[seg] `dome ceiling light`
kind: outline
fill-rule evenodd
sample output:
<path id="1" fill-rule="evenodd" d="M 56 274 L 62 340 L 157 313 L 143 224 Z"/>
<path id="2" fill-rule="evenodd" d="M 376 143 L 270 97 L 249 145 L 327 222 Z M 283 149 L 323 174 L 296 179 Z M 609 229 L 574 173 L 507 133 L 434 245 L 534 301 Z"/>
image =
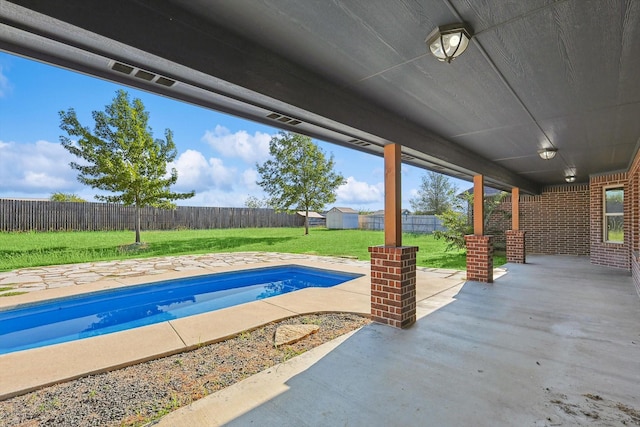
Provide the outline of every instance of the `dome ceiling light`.
<path id="1" fill-rule="evenodd" d="M 440 61 L 450 63 L 457 57 L 463 53 L 466 49 L 472 36 L 470 31 L 463 22 L 436 27 L 427 37 L 425 41 L 431 53 Z"/>
<path id="2" fill-rule="evenodd" d="M 556 155 L 558 150 L 554 148 L 545 148 L 545 149 L 538 151 L 539 156 L 544 160 L 549 160 L 553 159 Z"/>

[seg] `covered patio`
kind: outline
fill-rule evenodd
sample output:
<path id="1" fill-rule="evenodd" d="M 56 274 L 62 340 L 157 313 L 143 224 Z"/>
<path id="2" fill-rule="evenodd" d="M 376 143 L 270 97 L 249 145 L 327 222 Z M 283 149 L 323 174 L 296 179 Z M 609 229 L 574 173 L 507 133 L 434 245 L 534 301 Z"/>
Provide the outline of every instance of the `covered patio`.
<path id="1" fill-rule="evenodd" d="M 120 0 L 115 2 L 0 0 L 0 49 L 384 157 L 385 175 L 385 246 L 372 248 L 371 315 L 377 321 L 405 329 L 372 324 L 346 339 L 322 358 L 302 357 L 312 364 L 281 378 L 269 372 L 169 416 L 163 425 L 255 424 L 266 425 L 521 425 L 640 424 L 640 303 L 633 284 L 640 291 L 640 119 L 640 2 L 619 0 L 549 0 L 510 2 L 499 0 L 425 0 L 405 2 L 359 0 L 326 2 L 233 0 L 221 1 Z M 475 182 L 474 233 L 468 237 L 468 281 L 459 292 L 442 301 L 416 303 L 415 259 L 418 248 L 403 247 L 400 218 L 401 162 Z M 493 282 L 492 241 L 482 226 L 484 185 L 509 192 L 507 235 L 508 273 Z M 432 57 L 424 38 L 437 27 L 452 23 L 466 23 L 472 37 L 465 52 L 449 64 Z"/>
<path id="2" fill-rule="evenodd" d="M 507 264 L 507 273 L 490 285 L 468 282 L 457 292 L 440 294 L 418 304 L 418 322 L 404 331 L 373 323 L 327 348 L 320 347 L 285 364 L 257 375 L 167 416 L 158 425 L 239 425 L 283 426 L 370 425 L 507 426 L 607 425 L 616 426 L 640 424 L 640 333 L 640 305 L 629 275 L 619 270 L 591 265 L 586 257 L 552 256 L 532 256 L 527 265 Z"/>
<path id="3" fill-rule="evenodd" d="M 504 226 L 508 260 L 524 264 L 527 253 L 589 256 L 592 263 L 630 271 L 640 290 L 640 216 L 640 156 L 637 151 L 640 134 L 640 87 L 636 76 L 640 74 L 640 3 L 621 0 L 575 0 L 512 2 L 505 6 L 503 0 L 422 0 L 413 2 L 363 1 L 307 2 L 238 0 L 231 2 L 216 1 L 128 0 L 88 4 L 84 1 L 0 0 L 0 49 L 23 56 L 306 135 L 383 157 L 385 174 L 385 245 L 372 249 L 372 316 L 378 321 L 403 328 L 415 321 L 415 248 L 403 248 L 401 228 L 401 163 L 405 163 L 474 182 L 474 232 L 468 236 L 467 279 L 491 283 L 494 239 L 483 227 L 483 186 L 510 192 L 510 222 Z M 460 56 L 443 58 L 436 53 L 445 48 Z M 450 48 L 453 40 L 465 40 L 465 48 Z M 461 31 L 451 40 L 452 25 Z"/>

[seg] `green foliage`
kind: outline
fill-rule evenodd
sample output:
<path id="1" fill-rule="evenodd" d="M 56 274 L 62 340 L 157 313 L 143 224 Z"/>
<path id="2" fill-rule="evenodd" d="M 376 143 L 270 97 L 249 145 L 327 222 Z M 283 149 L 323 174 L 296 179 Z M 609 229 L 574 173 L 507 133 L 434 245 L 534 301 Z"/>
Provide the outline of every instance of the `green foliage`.
<path id="1" fill-rule="evenodd" d="M 445 240 L 447 245 L 447 250 L 461 250 L 466 248 L 464 237 L 466 235 L 473 234 L 473 227 L 469 220 L 468 214 L 458 209 L 450 209 L 437 216 L 440 220 L 445 230 L 441 231 L 440 230 L 434 231 L 433 236 L 437 239 Z"/>
<path id="2" fill-rule="evenodd" d="M 283 362 L 287 361 L 306 352 L 306 349 L 302 348 L 303 349 L 297 349 L 293 347 L 289 346 L 287 346 L 281 349 L 282 356 L 281 356 Z"/>
<path id="3" fill-rule="evenodd" d="M 269 208 L 269 204 L 267 199 L 265 198 L 261 199 L 255 196 L 248 196 L 246 200 L 245 201 L 245 207 L 254 209 L 261 208 Z"/>
<path id="4" fill-rule="evenodd" d="M 322 210 L 326 204 L 333 203 L 336 199 L 336 189 L 346 181 L 343 176 L 333 171 L 334 165 L 333 156 L 326 158 L 324 153 L 309 137 L 297 134 L 281 132 L 270 140 L 270 153 L 273 158 L 260 165 L 256 165 L 261 180 L 257 183 L 269 194 L 269 205 L 277 210 L 288 211 L 311 211 Z M 308 215 L 305 219 L 305 235 L 309 234 Z"/>
<path id="5" fill-rule="evenodd" d="M 470 213 L 473 209 L 473 194 L 466 193 L 458 197 L 452 207 L 441 214 L 437 216 L 441 221 L 445 231 L 435 231 L 433 234 L 436 239 L 441 239 L 447 241 L 447 250 L 461 250 L 467 247 L 463 236 L 475 233 L 474 232 Z M 508 193 L 502 192 L 497 195 L 484 198 L 484 214 L 483 221 L 485 230 L 490 234 L 500 230 L 488 230 L 488 224 L 491 217 L 496 211 Z M 503 215 L 509 216 L 510 214 L 502 212 Z"/>
<path id="6" fill-rule="evenodd" d="M 26 294 L 29 292 L 21 291 L 11 291 L 13 292 L 8 292 L 0 293 L 0 298 L 5 297 L 16 296 Z"/>
<path id="7" fill-rule="evenodd" d="M 410 199 L 411 206 L 415 214 L 434 214 L 439 215 L 452 208 L 455 204 L 457 188 L 450 180 L 447 176 L 431 171 L 421 177 L 422 183 L 415 198 Z"/>
<path id="8" fill-rule="evenodd" d="M 82 203 L 87 201 L 85 200 L 80 197 L 76 195 L 71 193 L 67 193 L 57 192 L 58 193 L 53 193 L 50 197 L 50 201 L 59 202 L 80 202 Z"/>
<path id="9" fill-rule="evenodd" d="M 139 208 L 147 206 L 162 208 L 174 208 L 173 200 L 192 198 L 195 192 L 183 193 L 172 193 L 169 187 L 177 182 L 177 171 L 173 167 L 167 177 L 167 163 L 173 161 L 177 154 L 172 133 L 169 129 L 165 130 L 165 139 L 154 139 L 148 123 L 149 115 L 140 99 L 135 99 L 132 104 L 126 91 L 119 90 L 111 104 L 106 106 L 105 111 L 93 111 L 92 115 L 95 122 L 93 133 L 89 128 L 81 125 L 74 110 L 60 111 L 61 127 L 70 137 L 60 136 L 62 146 L 83 161 L 70 163 L 71 167 L 79 172 L 78 179 L 83 184 L 115 194 L 111 195 L 96 195 L 96 199 L 108 202 L 135 206 L 138 211 L 136 222 L 136 242 L 140 242 L 140 227 Z"/>

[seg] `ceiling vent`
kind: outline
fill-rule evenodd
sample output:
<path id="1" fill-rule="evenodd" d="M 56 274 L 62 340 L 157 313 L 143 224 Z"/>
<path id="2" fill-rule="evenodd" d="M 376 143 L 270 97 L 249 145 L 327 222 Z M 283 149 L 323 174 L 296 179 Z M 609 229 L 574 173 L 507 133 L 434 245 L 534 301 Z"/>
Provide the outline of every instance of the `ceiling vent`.
<path id="1" fill-rule="evenodd" d="M 292 126 L 296 126 L 303 122 L 300 122 L 302 121 L 296 119 L 273 112 L 266 116 L 266 117 Z"/>
<path id="2" fill-rule="evenodd" d="M 406 154 L 402 154 L 401 157 L 402 160 L 408 161 L 415 160 L 416 158 L 412 156 Z"/>
<path id="3" fill-rule="evenodd" d="M 132 75 L 135 77 L 149 82 L 153 82 L 160 85 L 167 87 L 172 87 L 177 81 L 161 76 L 160 76 L 145 70 L 139 69 L 129 65 L 114 61 L 111 66 L 112 70 L 128 75 Z"/>
<path id="4" fill-rule="evenodd" d="M 147 81 L 151 81 L 157 76 L 153 74 L 146 71 L 140 70 L 139 70 L 135 73 L 135 77 L 137 77 Z"/>
<path id="5" fill-rule="evenodd" d="M 167 87 L 171 87 L 176 83 L 175 80 L 169 79 L 165 77 L 159 76 L 155 82 L 156 83 Z"/>
<path id="6" fill-rule="evenodd" d="M 371 143 L 357 139 L 353 139 L 349 141 L 348 142 L 361 147 L 366 147 L 371 145 Z"/>
<path id="7" fill-rule="evenodd" d="M 131 73 L 134 69 L 133 67 L 123 64 L 116 62 L 110 67 L 115 71 L 117 71 L 126 74 L 131 74 Z"/>

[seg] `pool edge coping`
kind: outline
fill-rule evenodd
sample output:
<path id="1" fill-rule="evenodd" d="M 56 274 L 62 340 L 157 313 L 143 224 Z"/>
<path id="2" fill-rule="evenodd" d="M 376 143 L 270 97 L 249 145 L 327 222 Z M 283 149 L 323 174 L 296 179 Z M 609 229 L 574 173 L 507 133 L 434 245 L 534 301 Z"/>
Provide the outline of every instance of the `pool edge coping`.
<path id="1" fill-rule="evenodd" d="M 258 328 L 266 324 L 300 315 L 329 312 L 348 312 L 368 316 L 370 295 L 368 291 L 370 273 L 368 265 L 357 266 L 302 260 L 274 261 L 241 266 L 210 267 L 114 280 L 105 280 L 85 285 L 52 289 L 17 296 L 10 301 L 2 301 L 1 308 L 5 309 L 26 304 L 92 292 L 138 285 L 151 282 L 196 276 L 270 266 L 296 265 L 362 274 L 362 276 L 330 288 L 311 288 L 218 310 L 104 335 L 0 355 L 0 400 L 5 400 L 49 386 L 87 376 L 101 373 L 191 350 L 201 345 L 208 345 L 228 339 L 244 331 Z M 332 290 L 363 300 L 351 310 L 333 309 L 329 306 L 308 310 L 293 310 L 298 302 L 302 302 L 305 291 L 327 291 L 325 299 L 331 299 Z M 217 317 L 223 317 L 225 321 L 220 332 L 207 331 L 207 338 L 194 342 L 193 334 L 187 332 L 194 327 L 202 328 Z M 367 286 L 360 293 L 350 289 L 356 281 L 367 281 L 357 287 Z M 130 350 L 149 344 L 149 351 Z M 356 306 L 364 307 L 365 298 L 367 310 L 358 310 Z"/>

